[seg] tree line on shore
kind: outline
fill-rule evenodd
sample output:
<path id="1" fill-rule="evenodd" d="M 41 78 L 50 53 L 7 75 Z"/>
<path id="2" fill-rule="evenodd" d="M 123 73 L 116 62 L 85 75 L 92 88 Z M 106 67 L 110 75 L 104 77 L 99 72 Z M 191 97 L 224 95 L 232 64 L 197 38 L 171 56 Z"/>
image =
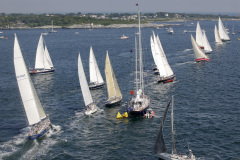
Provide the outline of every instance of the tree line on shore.
<path id="1" fill-rule="evenodd" d="M 60 14 L 36 14 L 30 13 L 32 14 L 12 13 L 10 14 L 0 13 L 0 28 L 7 28 L 10 26 L 15 27 L 19 26 L 36 27 L 51 25 L 53 20 L 55 26 L 70 26 L 76 24 L 92 24 L 96 25 L 98 24 L 102 25 L 119 24 L 133 24 L 137 23 L 137 16 L 135 12 L 134 14 L 128 13 L 111 13 L 107 14 L 99 13 L 93 13 L 83 14 L 80 12 L 76 13 Z M 203 19 L 206 20 L 217 19 L 220 15 L 222 19 L 223 18 L 230 18 L 239 19 L 239 17 L 233 16 L 223 15 L 201 14 L 196 14 L 176 13 L 159 12 L 155 13 L 144 13 L 141 15 L 142 23 L 146 23 L 150 21 L 160 21 L 183 20 L 199 20 Z"/>

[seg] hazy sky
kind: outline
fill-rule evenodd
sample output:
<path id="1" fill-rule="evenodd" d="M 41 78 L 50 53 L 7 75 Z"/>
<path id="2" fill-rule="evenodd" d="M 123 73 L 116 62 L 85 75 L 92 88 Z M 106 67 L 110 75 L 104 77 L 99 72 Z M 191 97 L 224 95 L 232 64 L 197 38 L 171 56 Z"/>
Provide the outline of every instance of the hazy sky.
<path id="1" fill-rule="evenodd" d="M 72 12 L 74 13 L 78 12 L 87 13 L 94 12 L 92 13 L 112 12 L 110 13 L 117 12 L 136 12 L 137 8 L 134 6 L 137 2 L 142 12 L 180 12 L 203 13 L 240 13 L 240 0 L 137 0 L 76 0 L 0 0 L 0 13 L 4 12 L 5 13 L 68 13 Z"/>

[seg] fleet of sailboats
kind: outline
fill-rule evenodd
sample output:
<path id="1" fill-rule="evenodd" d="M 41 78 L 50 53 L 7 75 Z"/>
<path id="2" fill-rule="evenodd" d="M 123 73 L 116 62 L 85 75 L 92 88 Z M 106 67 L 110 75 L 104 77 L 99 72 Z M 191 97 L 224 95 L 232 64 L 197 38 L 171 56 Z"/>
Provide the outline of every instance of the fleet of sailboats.
<path id="1" fill-rule="evenodd" d="M 127 111 L 129 115 L 140 116 L 138 115 L 142 116 L 145 115 L 148 108 L 149 108 L 150 103 L 150 99 L 146 94 L 145 96 L 144 89 L 143 67 L 142 50 L 141 34 L 140 21 L 140 10 L 138 10 L 138 19 L 139 23 L 138 32 L 136 35 L 138 36 L 138 44 L 137 41 L 137 37 L 135 37 L 135 65 L 136 69 L 135 74 L 135 82 L 136 86 L 135 87 L 135 94 L 134 91 L 131 91 L 132 97 L 128 104 Z M 138 49 L 137 47 L 138 45 Z"/>
<path id="2" fill-rule="evenodd" d="M 27 118 L 29 126 L 29 135 L 28 133 L 29 139 L 33 140 L 40 137 L 44 135 L 49 131 L 51 127 L 51 123 L 49 119 L 49 118 L 48 114 L 47 116 L 40 101 L 29 74 L 22 54 L 17 37 L 16 33 L 15 35 L 14 44 L 14 64 L 16 77 L 20 93 L 24 108 Z"/>
<path id="3" fill-rule="evenodd" d="M 120 104 L 122 100 L 122 95 L 119 87 L 111 64 L 108 52 L 108 50 L 106 54 L 105 69 L 106 82 L 107 86 L 108 100 L 106 102 L 106 106 L 112 106 Z"/>
<path id="4" fill-rule="evenodd" d="M 220 17 L 219 16 L 218 25 L 219 33 L 220 37 L 223 42 L 230 41 L 230 38 L 222 22 Z"/>
<path id="5" fill-rule="evenodd" d="M 43 73 L 54 72 L 55 70 L 49 53 L 47 48 L 46 43 L 44 48 L 44 42 L 42 34 L 41 33 L 39 40 L 36 53 L 35 63 L 35 67 L 34 69 L 30 69 L 29 72 L 30 74 Z"/>
<path id="6" fill-rule="evenodd" d="M 95 56 L 91 45 L 90 49 L 89 64 L 90 81 L 89 88 L 92 89 L 97 89 L 103 87 L 105 83 L 104 82 L 99 69 Z"/>
<path id="7" fill-rule="evenodd" d="M 191 34 L 191 40 L 195 55 L 196 59 L 195 60 L 196 62 L 205 61 L 209 61 L 210 60 L 206 54 L 205 54 L 204 50 L 201 49 Z"/>
<path id="8" fill-rule="evenodd" d="M 163 133 L 163 130 L 167 114 L 171 101 L 170 101 L 165 109 L 160 126 L 158 131 L 156 140 L 154 146 L 154 153 L 160 158 L 164 160 L 184 160 L 182 159 L 194 160 L 196 159 L 191 150 L 189 148 L 189 154 L 187 155 L 178 155 L 177 152 L 175 141 L 174 121 L 173 102 L 173 97 L 172 95 L 172 100 L 171 117 L 171 129 L 172 147 L 172 152 L 171 154 L 167 153 L 167 148 L 165 144 Z"/>
<path id="9" fill-rule="evenodd" d="M 154 61 L 157 67 L 157 70 L 155 72 L 157 71 L 159 75 L 159 79 L 158 81 L 159 83 L 163 83 L 172 82 L 174 79 L 175 75 L 172 70 L 169 64 L 164 51 L 158 35 L 156 36 L 154 32 L 153 31 L 153 35 L 150 37 L 151 49 Z"/>
<path id="10" fill-rule="evenodd" d="M 83 97 L 85 105 L 85 107 L 86 107 L 84 111 L 86 115 L 90 115 L 96 112 L 97 112 L 98 108 L 94 102 L 92 98 L 92 97 L 87 81 L 83 67 L 83 66 L 82 62 L 81 57 L 79 52 L 78 59 L 78 72 L 79 80 L 80 84 Z"/>

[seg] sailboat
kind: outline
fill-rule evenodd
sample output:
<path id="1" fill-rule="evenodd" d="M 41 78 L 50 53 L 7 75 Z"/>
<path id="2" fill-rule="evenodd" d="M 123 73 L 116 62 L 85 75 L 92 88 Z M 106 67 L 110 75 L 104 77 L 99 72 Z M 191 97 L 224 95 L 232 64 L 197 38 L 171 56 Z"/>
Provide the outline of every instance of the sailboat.
<path id="1" fill-rule="evenodd" d="M 174 31 L 172 27 L 169 27 L 168 30 L 169 35 L 170 34 L 174 34 Z"/>
<path id="2" fill-rule="evenodd" d="M 214 32 L 215 38 L 215 44 L 223 44 L 222 40 L 221 40 L 216 24 L 215 26 Z"/>
<path id="3" fill-rule="evenodd" d="M 234 26 L 233 24 L 232 29 L 232 35 L 235 35 Z"/>
<path id="4" fill-rule="evenodd" d="M 196 33 L 196 41 L 200 48 L 203 49 L 204 49 L 203 39 L 203 35 L 200 25 L 199 21 L 197 22 Z"/>
<path id="5" fill-rule="evenodd" d="M 218 25 L 219 33 L 221 40 L 224 42 L 230 41 L 230 38 L 222 22 L 220 16 L 219 18 Z"/>
<path id="6" fill-rule="evenodd" d="M 43 44 L 44 42 L 42 34 L 41 33 L 40 38 L 38 44 L 37 50 L 36 52 L 35 67 L 34 69 L 30 69 L 29 72 L 30 74 L 43 73 L 54 72 L 55 70 L 49 53 L 47 47 L 45 43 L 45 47 L 44 49 L 44 44 Z"/>
<path id="7" fill-rule="evenodd" d="M 103 79 L 99 70 L 98 64 L 97 64 L 95 56 L 91 45 L 90 49 L 89 64 L 90 79 L 90 83 L 89 88 L 92 89 L 97 89 L 103 87 L 105 83 L 104 83 Z"/>
<path id="8" fill-rule="evenodd" d="M 212 49 L 206 35 L 205 30 L 202 31 L 203 35 L 203 41 L 204 51 L 207 53 L 212 52 Z"/>
<path id="9" fill-rule="evenodd" d="M 144 92 L 144 88 L 143 69 L 142 48 L 141 37 L 140 18 L 140 11 L 138 8 L 138 19 L 139 23 L 138 32 L 135 37 L 135 65 L 136 69 L 135 74 L 135 85 L 136 83 L 135 90 L 135 94 L 134 91 L 132 91 L 130 92 L 132 96 L 132 97 L 128 104 L 127 111 L 129 115 L 138 116 L 142 116 L 147 113 L 146 112 L 149 107 L 150 103 L 150 99 Z M 138 45 L 137 42 L 137 35 L 138 37 Z M 138 50 L 137 48 L 138 46 Z"/>
<path id="10" fill-rule="evenodd" d="M 196 62 L 205 61 L 209 61 L 210 60 L 203 50 L 199 47 L 192 35 L 191 34 L 191 39 L 195 55 L 196 59 L 195 60 Z"/>
<path id="11" fill-rule="evenodd" d="M 49 118 L 48 114 L 47 116 L 40 101 L 29 74 L 22 54 L 17 37 L 16 33 L 15 35 L 14 44 L 14 64 L 16 77 L 20 93 L 24 108 L 27 118 L 29 126 L 29 133 L 28 135 L 29 139 L 33 140 L 40 137 L 44 135 L 49 131 L 51 127 L 51 123 L 49 119 Z"/>
<path id="12" fill-rule="evenodd" d="M 52 30 L 48 32 L 51 33 L 57 33 L 57 31 L 55 30 L 53 30 L 53 19 L 52 22 Z"/>
<path id="13" fill-rule="evenodd" d="M 97 112 L 98 108 L 94 102 L 92 98 L 86 78 L 81 58 L 80 54 L 79 52 L 78 59 L 78 72 L 79 80 L 80 84 L 83 97 L 84 101 L 86 107 L 84 112 L 85 112 L 86 115 L 90 115 L 96 112 Z"/>
<path id="14" fill-rule="evenodd" d="M 189 148 L 189 154 L 187 155 L 178 155 L 177 152 L 174 135 L 174 121 L 173 104 L 173 97 L 172 95 L 172 100 L 171 117 L 171 128 L 172 146 L 172 152 L 171 154 L 167 153 L 167 147 L 166 147 L 163 135 L 163 130 L 167 114 L 171 101 L 168 104 L 164 112 L 160 126 L 158 132 L 156 140 L 154 146 L 154 152 L 160 159 L 167 160 L 181 160 L 185 159 L 190 160 L 194 160 L 196 159 L 191 150 Z"/>
<path id="15" fill-rule="evenodd" d="M 156 37 L 153 31 L 153 35 L 150 37 L 151 47 L 152 54 L 154 58 L 154 61 L 158 69 L 159 73 L 159 78 L 158 83 L 163 83 L 172 82 L 174 79 L 175 75 L 172 70 L 168 62 L 164 51 L 158 35 Z"/>
<path id="16" fill-rule="evenodd" d="M 106 82 L 107 86 L 108 100 L 107 100 L 105 105 L 108 106 L 112 106 L 120 104 L 122 99 L 122 95 L 120 89 L 118 85 L 117 80 L 114 73 L 110 60 L 108 53 L 108 50 L 106 54 L 105 69 Z"/>

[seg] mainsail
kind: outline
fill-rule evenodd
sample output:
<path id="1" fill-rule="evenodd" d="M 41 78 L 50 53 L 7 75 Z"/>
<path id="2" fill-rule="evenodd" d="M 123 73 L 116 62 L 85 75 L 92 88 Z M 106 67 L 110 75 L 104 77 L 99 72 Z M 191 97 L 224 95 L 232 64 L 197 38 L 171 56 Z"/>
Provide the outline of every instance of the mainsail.
<path id="1" fill-rule="evenodd" d="M 44 52 L 43 37 L 41 33 L 39 40 L 36 53 L 35 65 L 35 69 L 43 69 L 45 68 L 44 61 Z"/>
<path id="2" fill-rule="evenodd" d="M 85 104 L 85 106 L 87 106 L 93 102 L 93 101 L 88 85 L 85 74 L 83 67 L 82 61 L 81 58 L 80 53 L 79 51 L 78 60 L 78 70 L 79 80 L 80 84 L 83 97 Z"/>
<path id="3" fill-rule="evenodd" d="M 218 26 L 219 30 L 219 34 L 222 40 L 230 41 L 230 37 L 229 37 L 227 32 L 222 22 L 220 17 L 219 16 Z"/>
<path id="4" fill-rule="evenodd" d="M 102 83 L 104 82 L 102 77 L 98 66 L 96 60 L 92 47 L 90 47 L 90 52 L 89 61 L 90 79 L 90 83 Z"/>
<path id="5" fill-rule="evenodd" d="M 16 34 L 15 33 L 14 48 L 14 62 L 15 72 L 17 80 L 20 93 L 24 107 L 27 117 L 30 126 L 37 123 L 41 121 L 41 119 L 45 118 L 47 116 L 46 115 L 41 104 L 38 96 L 36 92 L 30 77 L 20 48 Z"/>
<path id="6" fill-rule="evenodd" d="M 200 49 L 200 48 L 196 42 L 192 35 L 191 34 L 191 39 L 194 51 L 196 59 L 203 58 L 208 58 L 207 55 L 205 55 L 204 51 Z"/>
<path id="7" fill-rule="evenodd" d="M 203 36 L 201 28 L 199 22 L 197 22 L 196 33 L 196 41 L 199 46 L 201 47 L 205 46 L 203 44 Z"/>
<path id="8" fill-rule="evenodd" d="M 215 38 L 215 42 L 219 44 L 222 44 L 223 43 L 221 39 L 216 25 L 215 26 L 214 32 Z"/>
<path id="9" fill-rule="evenodd" d="M 162 119 L 158 132 L 156 140 L 154 146 L 154 152 L 155 154 L 159 154 L 167 151 L 167 150 L 164 139 L 163 134 L 163 130 L 165 122 L 166 117 L 167 115 L 168 109 L 170 105 L 171 102 L 169 102 L 166 108 L 163 116 Z"/>
<path id="10" fill-rule="evenodd" d="M 122 95 L 117 82 L 114 72 L 112 68 L 112 67 L 109 57 L 108 52 L 108 50 L 106 54 L 105 69 L 106 81 L 107 85 L 108 97 L 109 100 L 112 97 L 122 97 Z"/>

